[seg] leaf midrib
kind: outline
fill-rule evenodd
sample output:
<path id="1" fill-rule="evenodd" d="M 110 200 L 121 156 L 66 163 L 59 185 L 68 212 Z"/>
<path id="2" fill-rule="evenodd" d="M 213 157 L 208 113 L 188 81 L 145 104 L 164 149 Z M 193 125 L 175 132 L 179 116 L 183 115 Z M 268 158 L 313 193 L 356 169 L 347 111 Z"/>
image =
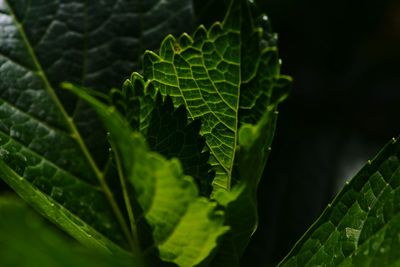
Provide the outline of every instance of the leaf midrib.
<path id="1" fill-rule="evenodd" d="M 230 191 L 231 187 L 232 171 L 234 163 L 237 146 L 238 134 L 239 115 L 240 101 L 240 94 L 242 81 L 240 63 L 237 63 L 223 59 L 228 63 L 239 67 L 239 75 L 238 84 L 233 85 L 237 88 L 237 96 L 236 107 L 234 107 L 226 101 L 224 97 L 222 96 L 215 83 L 211 77 L 204 61 L 204 56 L 201 57 L 203 67 L 204 67 L 208 78 L 212 84 L 214 89 L 217 93 L 220 98 L 230 109 L 234 110 L 236 114 L 235 117 L 236 123 L 233 129 L 224 122 L 212 109 L 208 104 L 202 93 L 199 94 L 206 105 L 209 111 L 216 117 L 218 121 L 222 124 L 228 129 L 234 133 L 234 146 L 232 150 L 232 154 L 230 155 L 231 161 L 229 168 L 223 164 L 223 163 L 219 158 L 215 156 L 216 154 L 210 144 L 206 140 L 206 144 L 212 154 L 218 163 L 226 173 L 228 177 L 227 180 L 226 190 Z M 179 78 L 178 81 L 178 87 L 181 96 L 184 102 L 188 112 L 191 118 L 195 119 L 188 105 L 181 88 Z M 231 32 L 241 35 L 240 31 L 237 31 L 233 29 L 227 29 L 226 28 L 227 32 Z M 191 74 L 196 85 L 201 92 L 200 87 L 195 79 L 191 68 L 190 70 Z M 172 65 L 176 76 L 178 76 L 174 63 Z M 223 29 L 225 22 L 219 24 Z M 159 56 L 155 54 L 161 61 L 165 60 Z M 242 46 L 241 39 L 240 40 L 240 47 Z M 197 50 L 202 54 L 204 53 L 200 50 Z M 208 35 L 208 30 L 207 33 L 207 38 L 209 38 Z M 242 55 L 240 53 L 240 61 Z M 152 53 L 151 50 L 147 52 Z M 230 83 L 230 81 L 223 81 Z M 187 49 L 186 47 L 183 51 Z"/>
<path id="2" fill-rule="evenodd" d="M 54 89 L 51 85 L 44 71 L 26 34 L 22 23 L 17 18 L 14 11 L 9 3 L 9 0 L 5 0 L 5 4 L 7 5 L 11 17 L 18 30 L 24 45 L 35 66 L 37 75 L 41 78 L 48 93 L 66 122 L 69 128 L 71 137 L 77 142 L 81 150 L 88 162 L 101 186 L 103 192 L 106 196 L 121 227 L 127 240 L 133 249 L 134 245 L 123 215 L 116 202 L 110 189 L 106 183 L 104 175 L 98 167 L 89 151 L 72 118 L 67 113 L 56 93 Z"/>

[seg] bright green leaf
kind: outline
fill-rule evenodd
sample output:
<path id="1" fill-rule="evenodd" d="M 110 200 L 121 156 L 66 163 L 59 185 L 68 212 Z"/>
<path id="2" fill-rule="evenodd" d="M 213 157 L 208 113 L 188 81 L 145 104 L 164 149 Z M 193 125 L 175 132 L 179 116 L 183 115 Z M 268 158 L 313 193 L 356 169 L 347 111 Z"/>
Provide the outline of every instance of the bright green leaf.
<path id="1" fill-rule="evenodd" d="M 162 260 L 172 262 L 182 266 L 193 266 L 205 260 L 216 247 L 218 238 L 227 231 L 229 227 L 223 226 L 224 221 L 223 212 L 216 210 L 216 203 L 200 196 L 194 180 L 189 176 L 184 175 L 180 162 L 176 159 L 167 160 L 159 154 L 149 150 L 142 135 L 131 130 L 127 121 L 122 118 L 114 109 L 106 106 L 80 89 L 65 83 L 65 88 L 71 90 L 91 105 L 99 115 L 108 130 L 115 145 L 115 153 L 119 154 L 127 179 L 133 186 L 135 190 L 135 196 L 142 209 L 143 215 L 152 229 L 152 237 Z"/>
<path id="2" fill-rule="evenodd" d="M 148 51 L 145 56 L 143 77 L 135 72 L 126 83 L 135 92 L 140 92 L 147 97 L 155 97 L 157 91 L 173 99 L 175 106 L 185 105 L 188 111 L 188 117 L 192 120 L 199 119 L 202 123 L 201 134 L 205 135 L 207 146 L 211 155 L 210 162 L 216 174 L 214 181 L 214 198 L 226 207 L 226 224 L 234 230 L 226 236 L 222 248 L 218 251 L 216 261 L 222 264 L 237 264 L 257 225 L 257 187 L 263 171 L 274 132 L 276 117 L 275 112 L 277 105 L 286 98 L 291 81 L 290 77 L 280 75 L 280 64 L 276 46 L 276 36 L 271 32 L 269 22 L 262 16 L 254 22 L 248 1 L 231 1 L 231 6 L 223 23 L 215 23 L 208 31 L 202 26 L 191 36 L 184 34 L 178 39 L 168 35 L 161 46 L 159 55 Z M 148 105 L 144 104 L 144 110 L 138 110 L 141 123 L 147 127 L 149 119 Z"/>
<path id="3" fill-rule="evenodd" d="M 255 26 L 251 17 L 247 1 L 237 0 L 232 2 L 223 23 L 214 23 L 208 31 L 201 25 L 192 36 L 183 33 L 177 40 L 170 34 L 162 43 L 159 54 L 148 51 L 145 55 L 143 76 L 146 82 L 154 86 L 155 90 L 172 97 L 175 106 L 185 105 L 190 119 L 200 119 L 202 123 L 201 133 L 206 139 L 206 143 L 211 155 L 210 162 L 216 174 L 213 184 L 214 189 L 222 188 L 229 191 L 233 183 L 234 162 L 238 140 L 238 129 L 242 123 L 256 123 L 262 116 L 270 102 L 277 102 L 276 95 L 285 96 L 285 92 L 279 93 L 282 82 L 287 79 L 279 74 L 280 65 L 277 56 L 275 44 L 264 39 L 266 33 L 259 27 Z M 278 97 L 280 101 L 285 97 Z"/>

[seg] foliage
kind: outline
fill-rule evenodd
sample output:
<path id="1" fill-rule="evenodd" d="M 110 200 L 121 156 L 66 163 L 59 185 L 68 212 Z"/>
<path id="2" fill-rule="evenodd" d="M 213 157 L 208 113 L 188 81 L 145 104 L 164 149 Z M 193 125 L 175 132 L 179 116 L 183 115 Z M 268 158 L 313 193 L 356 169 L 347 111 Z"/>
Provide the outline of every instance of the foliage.
<path id="1" fill-rule="evenodd" d="M 275 37 L 263 15 L 257 18 L 249 1 L 231 0 L 225 18 L 207 28 L 201 24 L 191 35 L 184 33 L 177 38 L 170 34 L 190 29 L 193 20 L 206 16 L 206 7 L 194 15 L 193 2 L 173 0 L 163 1 L 109 0 L 100 3 L 45 1 L 0 1 L 0 177 L 23 199 L 44 216 L 85 247 L 75 248 L 73 241 L 51 228 L 23 205 L 0 197 L 1 231 L 0 245 L 12 240 L 0 259 L 2 265 L 18 264 L 24 266 L 33 262 L 41 266 L 64 266 L 60 250 L 70 255 L 65 264 L 92 266 L 156 266 L 169 264 L 181 266 L 236 266 L 257 226 L 257 188 L 269 154 L 277 118 L 277 107 L 287 96 L 291 81 L 290 77 L 281 75 Z M 398 246 L 398 144 L 394 142 L 384 149 L 371 164 L 364 168 L 343 190 L 283 262 L 283 266 L 355 264 L 372 265 L 377 261 L 393 264 L 399 261 L 395 251 Z M 37 242 L 37 258 L 20 244 Z M 143 63 L 142 70 L 134 73 L 122 85 L 122 80 L 134 69 L 139 69 L 139 62 Z M 146 48 L 154 49 L 166 34 L 157 52 L 142 51 Z M 29 236 L 29 232 L 38 232 L 40 237 Z M 199 2 L 195 1 L 195 10 L 199 10 Z"/>
<path id="2" fill-rule="evenodd" d="M 400 149 L 398 140 L 394 139 L 386 145 L 373 161 L 368 162 L 352 180 L 348 182 L 332 203 L 326 209 L 321 216 L 299 241 L 280 266 L 313 266 L 317 265 L 342 266 L 398 266 L 400 258 L 399 252 L 400 242 L 400 224 L 399 217 L 400 213 L 399 204 L 400 192 L 399 153 Z"/>

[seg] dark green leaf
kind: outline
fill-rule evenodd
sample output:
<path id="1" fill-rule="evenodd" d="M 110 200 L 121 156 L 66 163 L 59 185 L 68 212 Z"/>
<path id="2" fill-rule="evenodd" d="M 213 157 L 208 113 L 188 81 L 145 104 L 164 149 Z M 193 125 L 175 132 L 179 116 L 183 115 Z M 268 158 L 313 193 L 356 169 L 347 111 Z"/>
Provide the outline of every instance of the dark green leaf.
<path id="1" fill-rule="evenodd" d="M 11 187 L 15 189 L 17 193 L 23 196 L 26 201 L 55 223 L 82 243 L 90 247 L 109 252 L 121 254 L 122 250 L 112 242 L 103 236 L 90 226 L 83 221 L 86 217 L 97 219 L 99 224 L 110 223 L 107 218 L 102 218 L 101 214 L 93 213 L 86 214 L 82 213 L 91 211 L 87 208 L 96 204 L 87 200 L 87 203 L 80 200 L 79 196 L 68 193 L 68 197 L 61 198 L 66 194 L 61 187 L 54 187 L 48 195 L 44 193 L 18 174 L 4 163 L 0 160 L 0 170 L 2 177 Z M 78 183 L 79 191 L 76 192 L 91 198 L 91 201 L 95 200 L 95 196 L 91 196 L 90 188 L 82 186 Z M 75 203 L 82 211 L 77 215 L 72 214 L 66 207 Z M 44 179 L 39 176 L 36 179 Z M 76 203 L 76 201 L 82 201 L 81 203 Z M 56 202 L 58 200 L 61 202 L 60 204 Z M 63 199 L 64 203 L 59 200 Z M 107 221 L 102 222 L 103 219 Z M 73 184 L 71 186 L 77 186 Z"/>
<path id="2" fill-rule="evenodd" d="M 272 105 L 256 125 L 245 124 L 240 128 L 239 135 L 239 148 L 236 156 L 238 176 L 243 179 L 229 192 L 222 190 L 217 191 L 214 196 L 217 201 L 226 208 L 226 222 L 232 230 L 225 238 L 223 243 L 214 260 L 214 266 L 220 266 L 224 265 L 235 266 L 239 266 L 239 261 L 251 237 L 255 231 L 258 223 L 257 202 L 257 187 L 265 166 L 266 161 L 268 157 L 276 123 L 277 114 L 275 110 L 276 107 Z"/>
<path id="3" fill-rule="evenodd" d="M 114 86 L 119 86 L 132 69 L 136 67 L 140 56 L 144 49 L 154 47 L 167 32 L 190 29 L 192 17 L 192 8 L 190 0 L 148 1 L 131 0 L 81 1 L 34 1 L 0 1 L 0 157 L 4 172 L 1 176 L 21 195 L 48 217 L 53 217 L 54 211 L 48 201 L 58 203 L 69 212 L 120 245 L 126 247 L 132 242 L 124 215 L 106 181 L 106 171 L 102 169 L 108 157 L 108 144 L 103 130 L 98 125 L 98 121 L 89 109 L 68 92 L 59 90 L 59 83 L 65 80 L 98 88 L 99 94 Z M 41 197 L 33 198 L 32 194 L 41 193 L 50 198 L 45 200 Z M 69 219 L 59 226 L 68 230 Z M 76 230 L 68 232 L 79 239 L 79 234 Z M 4 163 L 13 170 L 6 170 Z M 57 218 L 50 218 L 57 222 Z M 20 183 L 18 177 L 23 179 Z"/>
<path id="4" fill-rule="evenodd" d="M 394 140 L 386 145 L 373 161 L 369 161 L 352 180 L 348 182 L 332 203 L 326 209 L 321 216 L 298 242 L 280 266 L 398 266 L 400 262 L 400 204 L 400 142 Z"/>
<path id="5" fill-rule="evenodd" d="M 201 124 L 200 120 L 196 120 L 188 123 L 187 112 L 184 106 L 182 105 L 175 109 L 169 96 L 164 98 L 159 94 L 155 94 L 151 84 L 145 84 L 142 77 L 134 74 L 129 81 L 128 79 L 121 90 L 114 89 L 111 93 L 111 103 L 128 121 L 133 129 L 140 130 L 145 137 L 151 150 L 159 153 L 169 159 L 175 157 L 179 159 L 182 165 L 185 174 L 194 177 L 199 186 L 201 194 L 208 197 L 212 189 L 211 184 L 214 175 L 208 162 L 209 158 L 209 151 L 204 151 L 205 145 L 205 139 L 199 135 Z"/>
<path id="6" fill-rule="evenodd" d="M 211 167 L 208 163 L 209 157 L 209 151 L 204 151 L 205 143 L 205 139 L 199 135 L 201 123 L 198 119 L 188 124 L 187 119 L 187 113 L 185 107 L 181 106 L 175 110 L 171 99 L 168 95 L 163 102 L 161 95 L 158 95 L 155 103 L 155 107 L 151 115 L 151 120 L 145 136 L 150 149 L 159 153 L 169 159 L 175 157 L 179 159 L 182 164 L 182 167 L 185 174 L 193 177 L 199 185 L 200 192 L 207 197 L 210 194 L 213 175 L 211 172 Z"/>

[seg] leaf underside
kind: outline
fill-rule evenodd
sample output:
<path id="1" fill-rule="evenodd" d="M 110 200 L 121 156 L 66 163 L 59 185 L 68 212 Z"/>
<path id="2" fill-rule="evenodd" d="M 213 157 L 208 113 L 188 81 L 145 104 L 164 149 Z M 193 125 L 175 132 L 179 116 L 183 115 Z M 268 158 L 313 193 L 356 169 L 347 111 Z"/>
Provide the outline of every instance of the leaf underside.
<path id="1" fill-rule="evenodd" d="M 211 156 L 209 162 L 216 174 L 213 183 L 214 188 L 212 197 L 227 209 L 225 222 L 231 229 L 216 254 L 214 264 L 224 264 L 228 262 L 232 266 L 236 265 L 256 228 L 258 220 L 256 198 L 257 187 L 268 156 L 276 122 L 276 109 L 278 104 L 286 98 L 291 81 L 289 77 L 280 75 L 280 64 L 276 46 L 276 36 L 270 32 L 269 23 L 262 17 L 254 22 L 247 1 L 233 1 L 223 23 L 215 23 L 208 31 L 201 25 L 192 36 L 184 34 L 177 39 L 170 35 L 162 42 L 159 54 L 148 51 L 145 55 L 143 76 L 135 73 L 127 80 L 119 98 L 131 101 L 114 103 L 118 110 L 124 114 L 133 127 L 145 133 L 149 128 L 152 112 L 151 103 L 155 102 L 160 92 L 167 101 L 170 97 L 178 110 L 185 105 L 189 121 L 202 121 L 200 132 L 205 138 L 207 147 Z M 129 109 L 129 103 L 136 103 L 137 110 Z M 225 148 L 231 152 L 222 153 Z M 226 159 L 227 164 L 221 163 Z M 206 180 L 203 176 L 200 181 Z M 148 136 L 151 143 L 152 137 Z"/>
<path id="2" fill-rule="evenodd" d="M 210 162 L 215 172 L 215 177 L 213 182 L 214 190 L 220 189 L 231 190 L 232 180 L 239 128 L 244 123 L 257 123 L 267 109 L 267 105 L 280 103 L 285 97 L 290 79 L 279 74 L 280 64 L 278 58 L 274 40 L 258 26 L 255 26 L 250 15 L 247 1 L 232 1 L 226 17 L 223 23 L 214 23 L 209 30 L 201 26 L 190 36 L 184 33 L 177 39 L 170 35 L 162 42 L 159 54 L 149 51 L 145 53 L 144 60 L 143 83 L 165 96 L 169 95 L 173 100 L 175 107 L 185 105 L 190 120 L 200 119 L 202 123 L 200 133 L 205 137 L 207 147 L 210 153 Z M 135 83 L 138 76 L 134 74 L 131 83 Z"/>

